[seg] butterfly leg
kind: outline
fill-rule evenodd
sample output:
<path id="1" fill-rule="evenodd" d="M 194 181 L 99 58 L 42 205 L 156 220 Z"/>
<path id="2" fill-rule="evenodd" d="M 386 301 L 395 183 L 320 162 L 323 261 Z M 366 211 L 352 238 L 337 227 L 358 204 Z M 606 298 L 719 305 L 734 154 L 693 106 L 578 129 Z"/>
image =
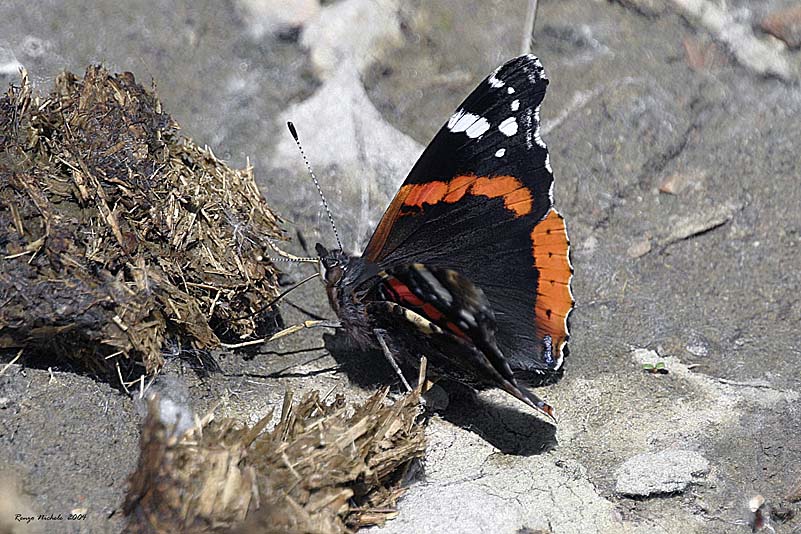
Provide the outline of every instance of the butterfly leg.
<path id="1" fill-rule="evenodd" d="M 268 338 L 262 338 L 234 344 L 221 343 L 222 348 L 235 349 L 266 343 L 294 333 L 304 329 L 324 327 L 327 328 L 340 328 L 342 324 L 337 321 L 308 320 L 301 323 L 288 327 L 274 334 Z"/>
<path id="2" fill-rule="evenodd" d="M 341 323 L 337 321 L 311 320 L 308 320 L 301 323 L 285 328 L 269 337 L 265 341 L 269 342 L 294 333 L 304 329 L 324 327 L 325 328 L 341 328 Z"/>
<path id="3" fill-rule="evenodd" d="M 384 354 L 387 360 L 393 368 L 396 373 L 399 377 L 407 392 L 411 392 L 413 389 L 404 376 L 386 342 L 385 337 L 385 333 L 377 328 L 374 332 L 378 340 Z"/>

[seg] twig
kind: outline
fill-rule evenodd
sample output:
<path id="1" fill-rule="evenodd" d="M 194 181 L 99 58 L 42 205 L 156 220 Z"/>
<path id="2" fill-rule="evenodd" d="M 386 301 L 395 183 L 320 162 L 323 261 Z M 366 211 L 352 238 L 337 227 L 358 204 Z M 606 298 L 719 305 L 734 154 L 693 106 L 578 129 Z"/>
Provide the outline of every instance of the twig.
<path id="1" fill-rule="evenodd" d="M 262 344 L 268 340 L 265 338 L 259 338 L 259 339 L 233 344 L 224 343 L 220 343 L 220 347 L 228 349 L 235 349 Z"/>
<path id="2" fill-rule="evenodd" d="M 421 356 L 419 369 L 417 389 L 419 394 L 423 393 L 424 384 L 426 383 L 427 359 L 425 356 Z"/>
<path id="3" fill-rule="evenodd" d="M 735 386 L 769 389 L 775 389 L 769 384 L 764 382 L 752 381 L 736 381 L 723 378 L 716 378 L 717 381 L 724 384 Z"/>
<path id="4" fill-rule="evenodd" d="M 528 54 L 532 52 L 532 41 L 536 20 L 536 16 L 538 5 L 538 0 L 529 0 L 527 10 L 524 26 L 524 33 L 521 46 L 521 54 Z"/>
<path id="5" fill-rule="evenodd" d="M 22 354 L 24 349 L 20 349 L 16 356 L 0 370 L 0 377 L 4 374 L 6 370 L 18 361 Z"/>
<path id="6" fill-rule="evenodd" d="M 116 368 L 120 382 L 123 387 L 128 395 L 130 395 L 130 391 L 127 386 L 122 376 L 120 367 L 119 362 L 115 362 Z"/>

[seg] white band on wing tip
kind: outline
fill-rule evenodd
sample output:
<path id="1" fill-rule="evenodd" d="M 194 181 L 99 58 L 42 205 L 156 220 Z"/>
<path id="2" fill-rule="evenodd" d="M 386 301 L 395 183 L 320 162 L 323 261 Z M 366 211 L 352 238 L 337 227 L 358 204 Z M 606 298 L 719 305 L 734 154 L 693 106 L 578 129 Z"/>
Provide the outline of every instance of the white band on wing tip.
<path id="1" fill-rule="evenodd" d="M 463 109 L 459 109 L 451 116 L 447 124 L 447 129 L 453 133 L 460 133 L 464 132 L 469 138 L 478 138 L 489 130 L 490 125 L 486 118 L 467 112 Z"/>

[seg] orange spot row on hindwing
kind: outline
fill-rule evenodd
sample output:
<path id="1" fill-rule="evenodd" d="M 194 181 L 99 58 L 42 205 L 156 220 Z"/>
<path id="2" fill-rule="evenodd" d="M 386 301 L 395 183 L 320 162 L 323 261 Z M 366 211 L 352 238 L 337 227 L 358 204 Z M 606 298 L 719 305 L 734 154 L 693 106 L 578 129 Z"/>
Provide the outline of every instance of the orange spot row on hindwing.
<path id="1" fill-rule="evenodd" d="M 572 271 L 569 259 L 569 243 L 563 218 L 552 208 L 544 218 L 532 229 L 531 236 L 533 260 L 539 275 L 535 308 L 536 321 L 539 335 L 551 334 L 555 347 L 559 347 L 568 335 L 566 319 L 574 304 L 570 286 Z"/>

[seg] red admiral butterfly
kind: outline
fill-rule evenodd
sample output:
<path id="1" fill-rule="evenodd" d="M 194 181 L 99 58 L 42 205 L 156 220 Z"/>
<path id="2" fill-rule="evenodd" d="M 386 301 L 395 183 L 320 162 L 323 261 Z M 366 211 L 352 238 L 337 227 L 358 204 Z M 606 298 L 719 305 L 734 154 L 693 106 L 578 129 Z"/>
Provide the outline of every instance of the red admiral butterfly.
<path id="1" fill-rule="evenodd" d="M 555 413 L 549 405 L 520 384 L 539 386 L 555 382 L 562 376 L 568 338 L 568 318 L 574 303 L 570 287 L 573 270 L 569 257 L 569 243 L 563 218 L 553 207 L 553 179 L 547 148 L 540 136 L 539 108 L 549 82 L 537 57 L 526 54 L 502 65 L 473 91 L 428 145 L 385 213 L 361 257 L 316 245 L 329 300 L 344 330 L 363 347 L 380 347 L 393 364 L 396 359 L 414 366 L 425 355 L 432 375 L 453 379 L 476 388 L 497 387 L 553 418 Z"/>

